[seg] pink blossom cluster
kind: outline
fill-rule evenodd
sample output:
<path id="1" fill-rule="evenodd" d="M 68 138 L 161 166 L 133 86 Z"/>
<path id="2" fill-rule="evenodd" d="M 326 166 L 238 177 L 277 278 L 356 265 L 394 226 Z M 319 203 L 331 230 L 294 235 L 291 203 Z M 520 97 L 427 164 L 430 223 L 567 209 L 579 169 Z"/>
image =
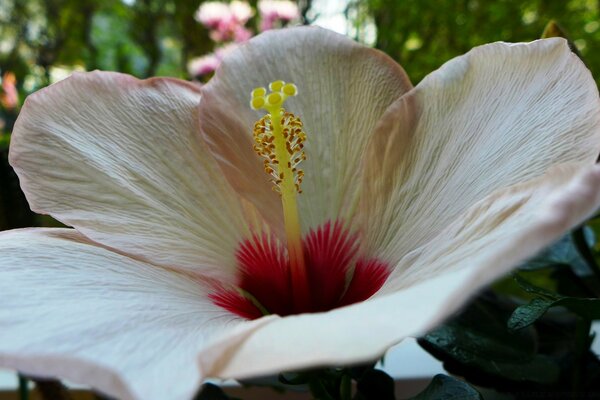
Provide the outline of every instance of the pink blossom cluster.
<path id="1" fill-rule="evenodd" d="M 188 73 L 193 77 L 200 77 L 208 75 L 214 72 L 220 64 L 225 55 L 230 52 L 238 46 L 238 43 L 233 42 L 217 48 L 214 53 L 210 53 L 203 56 L 192 59 L 188 65 Z"/>
<path id="2" fill-rule="evenodd" d="M 273 29 L 278 23 L 283 24 L 299 18 L 300 14 L 298 6 L 295 2 L 288 0 L 260 0 L 258 3 L 258 8 L 261 19 L 260 30 L 263 31 Z"/>
<path id="3" fill-rule="evenodd" d="M 210 36 L 213 41 L 220 43 L 231 41 L 240 42 L 246 41 L 252 36 L 252 32 L 244 26 L 254 14 L 252 7 L 245 1 L 234 0 L 229 4 L 217 1 L 210 1 L 201 4 L 195 16 L 196 20 L 202 24 L 210 30 Z"/>
<path id="4" fill-rule="evenodd" d="M 212 53 L 191 60 L 187 67 L 190 75 L 197 78 L 208 75 L 216 70 L 225 54 L 234 48 L 238 43 L 245 42 L 255 34 L 245 26 L 256 12 L 246 1 L 234 0 L 229 3 L 218 1 L 210 1 L 202 3 L 195 15 L 195 19 L 210 31 L 209 37 L 220 46 Z M 284 26 L 291 21 L 298 19 L 300 15 L 299 9 L 296 3 L 288 0 L 260 0 L 257 7 L 260 15 L 259 31 L 263 31 Z"/>

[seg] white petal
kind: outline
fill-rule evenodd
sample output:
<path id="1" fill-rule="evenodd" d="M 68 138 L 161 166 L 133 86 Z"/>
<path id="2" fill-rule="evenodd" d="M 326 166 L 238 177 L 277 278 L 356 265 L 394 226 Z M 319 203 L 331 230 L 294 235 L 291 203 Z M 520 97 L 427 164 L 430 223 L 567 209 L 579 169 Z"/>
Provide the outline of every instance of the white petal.
<path id="1" fill-rule="evenodd" d="M 12 138 L 10 158 L 33 210 L 40 213 L 48 213 L 100 243 L 163 265 L 207 272 L 218 276 L 235 267 L 234 250 L 245 227 L 242 210 L 234 192 L 229 186 L 199 135 L 197 108 L 200 100 L 199 90 L 193 84 L 173 79 L 153 79 L 142 81 L 123 74 L 96 72 L 78 74 L 38 92 L 28 98 L 17 121 Z"/>
<path id="2" fill-rule="evenodd" d="M 366 226 L 366 245 L 372 253 L 395 263 L 407 253 L 430 241 L 470 207 L 496 190 L 541 176 L 553 165 L 571 162 L 593 164 L 600 151 L 600 101 L 595 83 L 585 65 L 570 51 L 564 39 L 549 39 L 526 44 L 497 43 L 476 48 L 465 55 L 452 60 L 426 78 L 412 91 L 391 106 L 379 125 L 369 148 L 363 182 L 362 218 Z"/>
<path id="3" fill-rule="evenodd" d="M 226 354 L 226 346 L 234 346 L 256 326 L 265 321 L 240 322 L 210 302 L 199 284 L 181 275 L 128 258 L 92 244 L 74 231 L 65 229 L 31 229 L 2 232 L 0 237 L 0 366 L 39 376 L 55 376 L 91 386 L 108 394 L 123 399 L 175 399 L 186 400 L 192 397 L 207 371 L 197 361 L 201 353 L 215 343 L 219 358 Z"/>
<path id="4" fill-rule="evenodd" d="M 561 173 L 562 178 L 545 177 L 534 184 L 496 194 L 495 198 L 473 210 L 473 214 L 482 216 L 465 222 L 468 232 L 447 242 L 443 253 L 423 260 L 436 264 L 421 267 L 442 271 L 408 287 L 347 307 L 324 313 L 293 316 L 277 320 L 260 328 L 241 344 L 229 361 L 217 372 L 217 376 L 238 378 L 287 370 L 329 365 L 343 365 L 374 360 L 382 355 L 390 347 L 406 337 L 421 335 L 452 314 L 480 289 L 556 239 L 567 229 L 579 223 L 600 205 L 600 166 L 594 166 L 571 179 Z M 521 210 L 482 236 L 478 236 L 484 231 L 491 215 L 501 218 L 500 208 L 510 202 L 519 203 L 528 198 Z M 476 234 L 469 243 L 461 243 L 467 233 Z M 513 226 L 522 223 L 518 230 Z"/>
<path id="5" fill-rule="evenodd" d="M 297 96 L 286 101 L 284 107 L 301 118 L 308 136 L 305 148 L 308 159 L 300 165 L 306 175 L 302 187 L 303 192 L 298 199 L 303 226 L 306 230 L 333 218 L 351 216 L 355 206 L 359 171 L 358 165 L 374 126 L 389 105 L 412 87 L 403 70 L 383 53 L 360 45 L 341 35 L 315 26 L 265 32 L 227 55 L 214 78 L 203 88 L 203 101 L 201 105 L 202 129 L 231 183 L 269 217 L 274 214 L 281 220 L 281 207 L 279 197 L 271 191 L 261 160 L 252 149 L 252 132 L 254 124 L 265 113 L 251 110 L 249 105 L 251 89 L 279 80 L 296 83 L 299 92 Z"/>

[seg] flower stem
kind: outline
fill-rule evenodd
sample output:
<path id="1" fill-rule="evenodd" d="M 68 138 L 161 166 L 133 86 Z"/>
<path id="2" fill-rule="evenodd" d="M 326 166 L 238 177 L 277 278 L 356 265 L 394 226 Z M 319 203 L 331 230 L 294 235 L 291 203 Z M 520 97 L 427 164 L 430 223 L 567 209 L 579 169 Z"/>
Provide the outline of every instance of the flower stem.
<path id="1" fill-rule="evenodd" d="M 28 379 L 23 376 L 19 374 L 18 376 L 19 394 L 19 399 L 22 400 L 28 400 L 29 398 L 29 383 Z"/>
<path id="2" fill-rule="evenodd" d="M 347 371 L 344 371 L 341 378 L 340 387 L 340 399 L 343 400 L 351 400 L 352 398 L 352 381 L 350 376 Z"/>

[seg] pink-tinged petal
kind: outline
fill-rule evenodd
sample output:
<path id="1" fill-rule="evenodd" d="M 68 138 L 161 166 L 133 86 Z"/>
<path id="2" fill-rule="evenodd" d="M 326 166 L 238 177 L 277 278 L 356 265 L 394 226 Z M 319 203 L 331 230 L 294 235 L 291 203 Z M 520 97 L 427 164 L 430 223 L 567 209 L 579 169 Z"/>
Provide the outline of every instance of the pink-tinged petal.
<path id="1" fill-rule="evenodd" d="M 443 246 L 443 250 L 436 251 L 434 245 L 426 250 L 436 254 L 423 259 L 422 268 L 430 268 L 437 273 L 384 295 L 379 295 L 363 302 L 324 313 L 296 315 L 277 320 L 260 328 L 243 341 L 229 360 L 213 373 L 217 376 L 238 378 L 318 366 L 333 365 L 337 366 L 374 360 L 383 355 L 386 350 L 406 337 L 421 335 L 452 314 L 479 290 L 555 240 L 566 230 L 580 223 L 600 206 L 600 166 L 594 166 L 578 171 L 572 167 L 561 169 L 528 183 L 496 193 L 469 211 L 465 216 L 462 233 L 457 228 L 447 242 L 435 242 Z"/>
<path id="2" fill-rule="evenodd" d="M 0 366 L 14 369 L 37 376 L 56 377 L 87 385 L 120 399 L 157 400 L 170 399 L 188 400 L 216 363 L 227 354 L 227 348 L 234 347 L 256 327 L 268 321 L 242 322 L 215 305 L 207 298 L 203 286 L 185 276 L 129 258 L 93 244 L 72 229 L 26 229 L 0 233 L 0 349 Z M 205 350 L 210 353 L 200 365 L 197 360 Z"/>
<path id="3" fill-rule="evenodd" d="M 239 240 L 247 230 L 242 209 L 236 195 L 226 181 L 199 134 L 198 119 L 199 90 L 193 84 L 173 79 L 153 79 L 142 81 L 123 74 L 94 72 L 75 75 L 29 96 L 16 123 L 11 142 L 10 158 L 32 209 L 37 212 L 51 215 L 97 242 L 158 264 L 201 272 L 224 278 L 235 269 L 234 252 Z"/>
<path id="4" fill-rule="evenodd" d="M 369 251 L 393 263 L 420 246 L 425 246 L 445 228 L 476 203 L 497 190 L 541 176 L 556 164 L 573 162 L 594 163 L 600 151 L 600 101 L 594 80 L 582 62 L 573 54 L 564 39 L 546 39 L 527 44 L 496 43 L 475 48 L 465 55 L 452 60 L 424 79 L 416 88 L 392 105 L 383 117 L 371 142 L 364 165 L 361 217 L 365 227 L 365 238 Z"/>
<path id="5" fill-rule="evenodd" d="M 215 76 L 202 90 L 201 119 L 202 130 L 228 179 L 239 192 L 257 206 L 266 217 L 281 224 L 281 207 L 278 195 L 273 193 L 261 160 L 253 151 L 252 132 L 254 124 L 262 115 L 249 107 L 250 94 L 253 89 L 277 80 L 296 83 L 300 94 L 286 102 L 285 108 L 302 119 L 308 137 L 305 148 L 308 159 L 300 165 L 306 174 L 302 186 L 303 193 L 298 199 L 305 232 L 327 221 L 351 216 L 356 199 L 359 170 L 358 165 L 374 126 L 387 107 L 409 89 L 411 85 L 403 70 L 383 53 L 360 45 L 341 35 L 316 27 L 301 27 L 267 32 L 259 35 L 226 56 Z"/>

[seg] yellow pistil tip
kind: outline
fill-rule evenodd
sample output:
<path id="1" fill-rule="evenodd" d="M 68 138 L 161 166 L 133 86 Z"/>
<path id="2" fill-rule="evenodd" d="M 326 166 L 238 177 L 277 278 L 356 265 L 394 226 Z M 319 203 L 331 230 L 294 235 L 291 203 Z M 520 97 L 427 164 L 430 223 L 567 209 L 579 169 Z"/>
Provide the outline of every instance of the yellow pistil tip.
<path id="1" fill-rule="evenodd" d="M 269 95 L 267 98 L 269 105 L 274 106 L 280 105 L 282 104 L 284 99 L 283 98 L 279 92 L 274 92 L 270 94 Z"/>
<path id="2" fill-rule="evenodd" d="M 285 95 L 290 96 L 295 96 L 297 93 L 297 89 L 296 85 L 292 84 L 293 83 L 288 83 L 283 86 L 282 91 Z"/>
<path id="3" fill-rule="evenodd" d="M 255 97 L 251 100 L 250 104 L 252 109 L 256 110 L 260 109 L 265 105 L 265 101 L 264 97 Z"/>
<path id="4" fill-rule="evenodd" d="M 287 83 L 281 80 L 273 81 L 268 85 L 270 92 L 269 94 L 264 87 L 258 87 L 251 91 L 250 107 L 255 110 L 264 109 L 270 113 L 275 113 L 281 107 L 288 97 L 296 96 L 298 91 L 297 87 L 292 83 Z"/>
<path id="5" fill-rule="evenodd" d="M 279 92 L 285 84 L 285 82 L 281 80 L 276 80 L 278 81 L 271 82 L 269 85 L 269 89 L 274 92 Z"/>
<path id="6" fill-rule="evenodd" d="M 261 97 L 265 95 L 266 93 L 266 89 L 263 87 L 258 87 L 254 89 L 251 94 L 252 98 Z"/>

